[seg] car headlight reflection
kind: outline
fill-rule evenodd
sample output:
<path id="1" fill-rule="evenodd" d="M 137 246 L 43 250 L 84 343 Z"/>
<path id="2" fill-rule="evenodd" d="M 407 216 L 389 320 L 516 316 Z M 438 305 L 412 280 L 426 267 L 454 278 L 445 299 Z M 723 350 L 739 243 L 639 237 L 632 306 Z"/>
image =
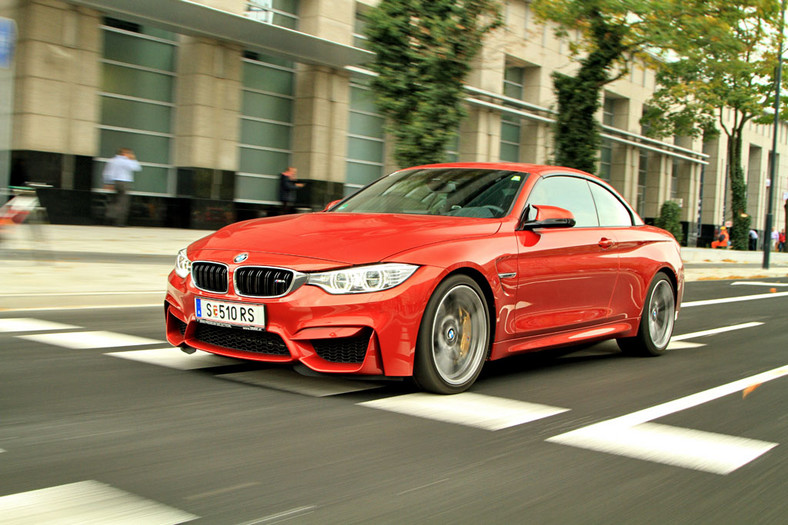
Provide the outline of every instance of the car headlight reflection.
<path id="1" fill-rule="evenodd" d="M 191 267 L 192 263 L 187 256 L 187 250 L 184 248 L 179 251 L 176 258 L 175 269 L 175 274 L 182 278 L 186 278 L 191 271 Z"/>
<path id="2" fill-rule="evenodd" d="M 397 286 L 409 278 L 419 266 L 404 264 L 390 263 L 339 270 L 312 274 L 308 276 L 307 284 L 318 286 L 329 293 L 336 294 L 366 293 L 386 290 Z"/>

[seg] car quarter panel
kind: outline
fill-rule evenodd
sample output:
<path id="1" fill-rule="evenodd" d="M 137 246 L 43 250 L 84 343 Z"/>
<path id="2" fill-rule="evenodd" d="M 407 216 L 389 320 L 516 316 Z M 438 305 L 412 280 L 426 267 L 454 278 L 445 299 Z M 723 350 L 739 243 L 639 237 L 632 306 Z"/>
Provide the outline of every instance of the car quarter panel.
<path id="1" fill-rule="evenodd" d="M 675 311 L 679 311 L 684 289 L 684 268 L 679 247 L 670 234 L 660 229 L 649 226 L 617 229 L 618 248 L 621 264 L 621 278 L 611 305 L 614 312 L 631 317 L 640 317 L 648 288 L 655 275 L 660 271 L 665 271 L 676 284 L 677 303 Z"/>

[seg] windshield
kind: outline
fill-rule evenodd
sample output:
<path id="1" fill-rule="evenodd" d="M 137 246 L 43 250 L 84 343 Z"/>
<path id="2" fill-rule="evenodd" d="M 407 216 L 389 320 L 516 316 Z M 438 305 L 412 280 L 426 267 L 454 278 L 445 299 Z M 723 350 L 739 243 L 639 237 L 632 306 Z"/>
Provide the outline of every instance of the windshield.
<path id="1" fill-rule="evenodd" d="M 508 213 L 527 174 L 505 170 L 448 168 L 431 168 L 396 172 L 379 180 L 348 198 L 331 211 L 335 212 L 416 214 L 489 218 L 500 218 Z"/>

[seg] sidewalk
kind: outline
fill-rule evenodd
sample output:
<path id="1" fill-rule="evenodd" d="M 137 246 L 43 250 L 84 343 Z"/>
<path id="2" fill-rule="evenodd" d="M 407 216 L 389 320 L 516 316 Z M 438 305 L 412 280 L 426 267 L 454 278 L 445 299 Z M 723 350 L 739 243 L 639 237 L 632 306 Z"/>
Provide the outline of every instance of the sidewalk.
<path id="1" fill-rule="evenodd" d="M 124 306 L 163 304 L 167 276 L 171 270 L 178 250 L 212 232 L 184 229 L 55 225 L 40 225 L 38 237 L 31 226 L 23 225 L 10 229 L 0 245 L 0 311 L 33 308 L 58 308 L 113 305 Z M 748 279 L 788 277 L 788 253 L 771 253 L 769 270 L 762 269 L 763 253 L 693 248 L 683 248 L 682 253 L 686 265 L 685 276 L 688 281 L 720 279 Z"/>
<path id="2" fill-rule="evenodd" d="M 0 311 L 13 309 L 119 305 L 127 306 L 163 304 L 167 277 L 173 266 L 178 250 L 212 232 L 197 230 L 154 228 L 54 225 L 39 225 L 38 236 L 32 226 L 22 225 L 11 229 L 0 245 Z"/>

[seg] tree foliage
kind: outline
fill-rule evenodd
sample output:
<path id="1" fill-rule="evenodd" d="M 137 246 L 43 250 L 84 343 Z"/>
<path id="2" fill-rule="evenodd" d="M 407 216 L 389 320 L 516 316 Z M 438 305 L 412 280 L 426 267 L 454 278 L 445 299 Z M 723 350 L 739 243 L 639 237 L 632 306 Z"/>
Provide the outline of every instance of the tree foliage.
<path id="1" fill-rule="evenodd" d="M 661 205 L 660 214 L 655 221 L 655 225 L 671 233 L 677 241 L 681 242 L 683 235 L 683 230 L 680 219 L 681 211 L 679 204 L 674 201 L 666 201 Z"/>
<path id="2" fill-rule="evenodd" d="M 481 48 L 485 34 L 501 24 L 500 3 L 496 0 L 382 0 L 368 15 L 366 30 L 370 49 L 376 55 L 370 67 L 377 75 L 372 82 L 378 108 L 387 118 L 387 131 L 396 138 L 394 157 L 400 166 L 437 162 L 445 159 L 446 145 L 456 135 L 460 122 L 465 117 L 463 82 L 470 70 L 473 58 Z"/>
<path id="3" fill-rule="evenodd" d="M 653 3 L 647 0 L 533 0 L 532 7 L 541 20 L 554 22 L 557 26 L 556 34 L 560 38 L 568 38 L 570 29 L 580 31 L 580 40 L 570 42 L 570 48 L 580 64 L 574 76 L 554 72 L 553 79 L 558 105 L 558 113 L 555 131 L 555 162 L 592 173 L 596 171 L 598 153 L 601 142 L 600 126 L 594 117 L 602 102 L 601 92 L 604 86 L 616 80 L 626 73 L 629 60 L 643 45 L 646 40 L 649 24 L 654 15 L 650 8 Z"/>
<path id="4" fill-rule="evenodd" d="M 709 137 L 720 129 L 727 139 L 727 173 L 731 190 L 732 244 L 735 249 L 747 250 L 751 218 L 747 213 L 747 188 L 742 161 L 742 134 L 747 123 L 762 118 L 773 84 L 772 80 L 776 64 L 775 43 L 779 2 L 771 0 L 663 0 L 668 15 L 661 19 L 658 46 L 672 51 L 656 62 L 658 88 L 649 104 L 649 110 L 643 117 L 654 136 L 680 135 Z"/>

